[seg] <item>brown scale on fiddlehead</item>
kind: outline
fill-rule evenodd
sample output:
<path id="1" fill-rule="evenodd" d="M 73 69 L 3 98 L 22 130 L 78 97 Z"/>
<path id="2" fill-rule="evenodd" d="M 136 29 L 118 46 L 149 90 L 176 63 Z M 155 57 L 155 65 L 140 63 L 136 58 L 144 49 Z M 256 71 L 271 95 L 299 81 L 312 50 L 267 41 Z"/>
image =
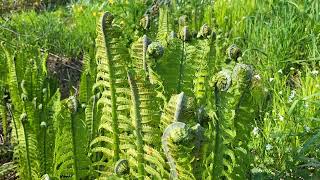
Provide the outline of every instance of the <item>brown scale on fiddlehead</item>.
<path id="1" fill-rule="evenodd" d="M 210 27 L 206 24 L 204 24 L 201 28 L 197 36 L 198 38 L 203 37 L 201 38 L 206 38 L 212 34 L 212 31 Z"/>
<path id="2" fill-rule="evenodd" d="M 128 161 L 124 159 L 121 159 L 117 161 L 115 165 L 114 172 L 116 175 L 121 176 L 126 175 L 128 174 L 130 170 L 129 163 Z"/>
<path id="3" fill-rule="evenodd" d="M 242 55 L 242 51 L 241 50 L 237 45 L 233 44 L 227 49 L 227 54 L 229 59 L 236 61 L 238 61 L 238 57 L 239 59 Z"/>
<path id="4" fill-rule="evenodd" d="M 148 54 L 152 57 L 156 59 L 160 58 L 160 56 L 161 58 L 164 52 L 164 47 L 158 42 L 154 42 L 152 43 L 148 46 Z"/>
<path id="5" fill-rule="evenodd" d="M 186 42 L 187 41 L 191 40 L 192 35 L 189 30 L 188 26 L 184 26 L 180 32 L 180 39 L 181 39 Z"/>

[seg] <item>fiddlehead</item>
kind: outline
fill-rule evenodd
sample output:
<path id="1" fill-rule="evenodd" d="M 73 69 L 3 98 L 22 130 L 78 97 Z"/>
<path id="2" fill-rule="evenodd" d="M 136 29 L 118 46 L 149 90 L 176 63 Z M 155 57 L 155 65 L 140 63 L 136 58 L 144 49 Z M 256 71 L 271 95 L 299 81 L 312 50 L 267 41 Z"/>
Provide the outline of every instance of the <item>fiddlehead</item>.
<path id="1" fill-rule="evenodd" d="M 119 176 L 122 176 L 128 174 L 130 170 L 129 164 L 127 160 L 121 159 L 120 160 L 119 159 L 115 165 L 114 172 L 114 173 Z"/>
<path id="2" fill-rule="evenodd" d="M 195 179 L 199 178 L 197 168 L 200 170 L 201 168 L 196 166 L 200 164 L 195 164 L 197 160 L 196 155 L 201 142 L 196 138 L 200 135 L 198 138 L 201 138 L 202 133 L 199 129 L 199 124 L 192 128 L 190 128 L 185 124 L 181 122 L 174 122 L 167 127 L 164 131 L 162 138 L 162 146 L 167 158 L 170 169 L 170 179 Z"/>
<path id="3" fill-rule="evenodd" d="M 215 90 L 214 90 L 216 114 L 216 121 L 212 124 L 215 124 L 216 128 L 215 135 L 215 140 L 213 166 L 213 176 L 217 178 L 225 177 L 230 179 L 238 176 L 234 170 L 236 166 L 236 160 L 235 153 L 232 148 L 233 143 L 234 144 L 236 136 L 235 123 L 236 125 L 236 112 L 238 108 L 239 103 L 250 83 L 252 75 L 252 70 L 250 66 L 242 64 L 237 64 L 234 68 L 232 72 L 228 70 L 224 70 L 218 73 L 213 81 Z"/>

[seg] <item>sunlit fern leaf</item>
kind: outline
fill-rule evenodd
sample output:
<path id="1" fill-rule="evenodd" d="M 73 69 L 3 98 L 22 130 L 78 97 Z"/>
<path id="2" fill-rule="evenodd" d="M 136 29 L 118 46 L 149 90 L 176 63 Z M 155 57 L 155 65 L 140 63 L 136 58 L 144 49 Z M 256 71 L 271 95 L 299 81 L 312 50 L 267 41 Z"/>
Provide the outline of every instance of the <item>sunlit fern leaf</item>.
<path id="1" fill-rule="evenodd" d="M 15 171 L 16 171 L 17 165 L 13 162 L 7 162 L 9 163 L 5 163 L 0 166 L 0 178 L 2 179 L 6 179 L 7 176 Z"/>
<path id="2" fill-rule="evenodd" d="M 184 55 L 185 59 L 183 63 L 182 82 L 181 91 L 185 92 L 188 96 L 192 96 L 194 94 L 199 104 L 203 104 L 205 102 L 208 82 L 208 71 L 209 66 L 208 61 L 208 55 L 210 51 L 210 42 L 207 38 L 202 40 L 194 40 L 185 43 L 185 50 Z"/>
<path id="3" fill-rule="evenodd" d="M 161 116 L 160 128 L 162 131 L 173 122 L 181 122 L 194 124 L 196 123 L 195 110 L 195 104 L 193 103 L 193 99 L 186 96 L 184 92 L 181 93 L 177 95 L 172 95 L 168 103 L 164 106 L 164 111 Z"/>
<path id="4" fill-rule="evenodd" d="M 171 28 L 172 23 L 168 21 L 171 21 L 169 14 L 170 12 L 169 8 L 167 5 L 163 5 L 160 9 L 159 16 L 159 23 L 158 27 L 157 38 L 156 39 L 163 44 L 166 48 L 168 44 L 168 39 L 170 35 L 173 30 L 172 26 Z"/>
<path id="5" fill-rule="evenodd" d="M 157 67 L 155 71 L 156 71 L 163 83 L 164 88 L 166 97 L 169 98 L 173 94 L 181 93 L 178 90 L 181 66 L 180 63 L 183 56 L 183 49 L 182 44 L 180 40 L 176 38 L 172 38 L 174 39 L 169 40 L 168 45 L 165 50 L 164 53 L 163 57 L 159 59 L 157 63 Z"/>
<path id="6" fill-rule="evenodd" d="M 148 81 L 144 81 L 144 76 L 140 76 L 132 71 L 128 72 L 128 77 L 131 88 L 132 96 L 132 115 L 133 119 L 132 122 L 134 129 L 132 143 L 136 144 L 134 149 L 129 149 L 128 152 L 130 156 L 129 163 L 132 162 L 138 166 L 133 166 L 131 173 L 136 174 L 135 178 L 149 177 L 153 177 L 157 178 L 166 177 L 167 173 L 165 169 L 166 165 L 162 154 L 158 150 L 160 136 L 159 121 L 160 123 L 159 107 L 157 101 L 156 94 L 154 90 L 152 85 Z M 137 173 L 133 172 L 137 170 Z"/>
<path id="7" fill-rule="evenodd" d="M 101 117 L 99 130 L 101 134 L 99 136 L 105 136 L 112 139 L 112 143 L 91 143 L 91 147 L 93 151 L 102 153 L 110 162 L 111 159 L 114 163 L 119 160 L 121 152 L 120 151 L 121 144 L 125 144 L 126 143 L 120 140 L 120 133 L 124 133 L 127 129 L 121 129 L 122 124 L 129 124 L 128 116 L 130 109 L 129 105 L 130 101 L 128 91 L 129 93 L 129 88 L 126 70 L 128 62 L 130 59 L 129 53 L 126 47 L 126 40 L 122 33 L 121 29 L 117 25 L 113 24 L 113 15 L 106 11 L 97 25 L 97 35 L 96 42 L 97 50 L 96 54 L 97 68 L 96 84 L 94 85 L 94 89 L 99 89 L 101 93 L 101 98 L 97 101 L 98 107 L 101 111 Z"/>
<path id="8" fill-rule="evenodd" d="M 130 54 L 131 52 L 132 63 L 133 67 L 139 75 L 145 77 L 145 78 L 149 77 L 149 73 L 148 69 L 149 64 L 147 58 L 147 52 L 148 46 L 151 42 L 151 41 L 145 34 L 144 36 L 140 38 L 132 44 Z"/>
<path id="9" fill-rule="evenodd" d="M 192 164 L 195 159 L 193 152 L 193 146 L 192 141 L 191 132 L 189 128 L 184 123 L 180 122 L 174 122 L 167 127 L 164 132 L 162 138 L 162 144 L 164 152 L 166 155 L 170 169 L 170 179 L 196 179 L 193 173 L 193 169 Z"/>
<path id="10" fill-rule="evenodd" d="M 18 162 L 18 173 L 20 178 L 31 180 L 32 179 L 36 179 L 40 177 L 40 163 L 38 157 L 37 141 L 36 134 L 30 125 L 29 117 L 26 113 L 22 113 L 18 119 L 14 118 L 15 123 L 16 125 L 16 129 L 15 129 L 18 134 L 16 135 L 17 141 L 18 144 L 15 146 L 14 153 L 14 157 Z"/>
<path id="11" fill-rule="evenodd" d="M 87 156 L 88 151 L 87 149 L 87 145 L 81 141 L 85 140 L 86 142 L 87 134 L 83 121 L 81 113 L 77 107 L 77 103 L 75 97 L 71 96 L 70 98 L 63 101 L 56 108 L 55 122 L 56 134 L 55 140 L 54 159 L 54 167 L 53 174 L 55 177 L 59 177 L 59 179 L 86 179 L 90 173 L 89 168 L 90 162 Z"/>
<path id="12" fill-rule="evenodd" d="M 97 96 L 95 95 L 93 95 L 87 103 L 86 107 L 85 108 L 85 119 L 86 127 L 88 131 L 88 145 L 90 145 L 90 142 L 95 138 L 98 133 L 99 120 L 97 117 Z"/>
<path id="13" fill-rule="evenodd" d="M 60 95 L 59 88 L 52 97 L 48 97 L 48 91 L 46 90 L 42 91 L 44 92 L 43 98 L 45 103 L 41 108 L 38 109 L 42 110 L 40 113 L 40 118 L 41 120 L 40 125 L 40 129 L 38 135 L 39 136 L 38 140 L 40 159 L 41 174 L 52 174 L 53 172 L 53 160 L 54 148 L 55 132 L 54 125 L 53 127 L 55 116 L 55 112 L 58 108 L 60 101 Z"/>
<path id="14" fill-rule="evenodd" d="M 18 85 L 18 81 L 16 71 L 16 67 L 14 59 L 14 57 L 1 43 L 1 45 L 6 57 L 6 63 L 8 71 L 7 81 L 9 89 L 10 95 L 12 102 L 16 109 L 17 110 L 21 112 L 22 108 L 21 106 L 22 104 L 20 97 L 20 91 Z"/>

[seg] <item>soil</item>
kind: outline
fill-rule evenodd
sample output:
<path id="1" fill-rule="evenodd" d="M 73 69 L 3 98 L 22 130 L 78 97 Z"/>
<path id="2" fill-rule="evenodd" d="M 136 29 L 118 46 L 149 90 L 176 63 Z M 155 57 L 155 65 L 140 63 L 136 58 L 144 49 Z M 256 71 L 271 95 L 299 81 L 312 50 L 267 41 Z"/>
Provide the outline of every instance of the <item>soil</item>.
<path id="1" fill-rule="evenodd" d="M 82 56 L 74 58 L 68 58 L 63 56 L 59 56 L 51 53 L 50 52 L 47 61 L 47 67 L 49 75 L 50 76 L 57 79 L 60 87 L 61 96 L 61 100 L 69 97 L 71 91 L 78 90 L 81 74 L 82 64 Z"/>

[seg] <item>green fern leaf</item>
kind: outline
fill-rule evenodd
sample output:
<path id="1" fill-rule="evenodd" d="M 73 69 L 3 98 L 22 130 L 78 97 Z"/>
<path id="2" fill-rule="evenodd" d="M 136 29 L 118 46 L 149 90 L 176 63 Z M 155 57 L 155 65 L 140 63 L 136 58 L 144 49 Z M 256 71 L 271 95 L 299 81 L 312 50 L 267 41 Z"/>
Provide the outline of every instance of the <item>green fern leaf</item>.
<path id="1" fill-rule="evenodd" d="M 54 166 L 53 175 L 62 179 L 80 179 L 87 178 L 90 173 L 89 169 L 90 163 L 88 156 L 87 158 L 88 149 L 87 145 L 81 141 L 85 140 L 86 142 L 87 134 L 86 129 L 84 125 L 81 113 L 77 107 L 77 103 L 75 97 L 73 96 L 68 99 L 62 102 L 56 108 L 56 113 L 55 117 L 57 118 L 55 121 L 56 134 L 54 154 Z"/>

